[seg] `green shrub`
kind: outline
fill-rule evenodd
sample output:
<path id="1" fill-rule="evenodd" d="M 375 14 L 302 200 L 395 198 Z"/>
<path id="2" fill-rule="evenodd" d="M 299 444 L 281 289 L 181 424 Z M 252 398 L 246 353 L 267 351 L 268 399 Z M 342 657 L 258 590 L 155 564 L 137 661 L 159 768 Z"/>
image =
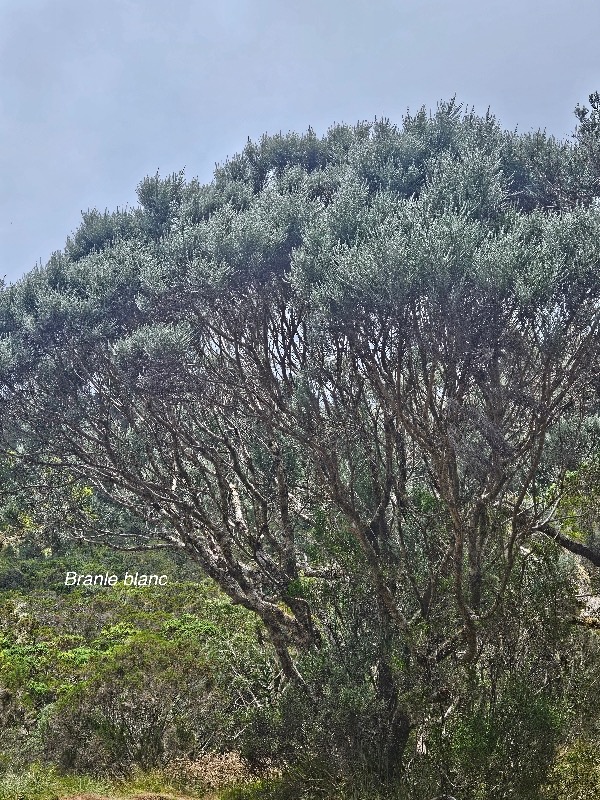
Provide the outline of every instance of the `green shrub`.
<path id="1" fill-rule="evenodd" d="M 596 800 L 600 795 L 600 741 L 579 740 L 560 749 L 557 753 L 546 784 L 542 793 L 543 800 Z"/>
<path id="2" fill-rule="evenodd" d="M 79 590 L 62 595 L 50 592 L 6 593 L 0 604 L 0 677 L 3 749 L 12 768 L 25 769 L 32 760 L 42 759 L 67 771 L 125 775 L 136 765 L 148 770 L 180 755 L 192 758 L 207 749 L 227 749 L 245 723 L 249 706 L 266 702 L 278 671 L 271 649 L 259 640 L 256 619 L 242 608 L 234 606 L 208 580 L 198 584 L 171 584 L 158 590 L 115 587 L 105 591 Z"/>

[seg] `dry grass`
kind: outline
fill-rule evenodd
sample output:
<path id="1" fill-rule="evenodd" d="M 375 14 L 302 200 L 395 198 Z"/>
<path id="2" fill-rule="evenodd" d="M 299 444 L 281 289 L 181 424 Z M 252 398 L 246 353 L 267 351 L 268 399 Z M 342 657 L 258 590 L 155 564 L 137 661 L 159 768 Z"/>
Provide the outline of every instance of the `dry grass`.
<path id="1" fill-rule="evenodd" d="M 60 792 L 53 796 L 53 800 L 198 800 L 198 796 L 205 800 L 218 800 L 219 791 L 234 785 L 251 781 L 256 778 L 236 752 L 220 754 L 210 753 L 194 760 L 180 759 L 172 762 L 165 768 L 155 773 L 140 774 L 132 779 L 129 785 L 106 787 L 106 793 L 83 792 L 64 794 Z"/>
<path id="2" fill-rule="evenodd" d="M 237 753 L 231 752 L 222 754 L 209 753 L 193 761 L 182 759 L 174 761 L 165 768 L 165 776 L 183 787 L 187 784 L 194 787 L 200 787 L 206 790 L 218 790 L 230 785 L 250 780 L 252 776 L 247 767 Z M 156 797 L 150 800 L 158 800 Z"/>
<path id="3" fill-rule="evenodd" d="M 133 795 L 127 795 L 126 800 L 197 800 L 187 796 L 161 793 L 137 793 Z M 114 795 L 80 794 L 60 797 L 58 800 L 125 800 L 125 796 L 118 797 Z"/>

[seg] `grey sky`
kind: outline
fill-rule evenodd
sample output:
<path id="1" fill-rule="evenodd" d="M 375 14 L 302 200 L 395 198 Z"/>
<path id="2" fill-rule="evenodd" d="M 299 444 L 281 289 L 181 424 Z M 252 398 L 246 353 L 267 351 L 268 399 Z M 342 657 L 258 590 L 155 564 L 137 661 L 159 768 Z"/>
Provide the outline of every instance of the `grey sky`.
<path id="1" fill-rule="evenodd" d="M 575 129 L 574 107 L 600 86 L 600 2 L 593 0 L 274 0 L 0 0 L 0 274 L 13 281 L 64 244 L 66 237 L 79 225 L 81 209 L 134 205 L 136 186 L 145 175 L 185 170 L 187 176 L 209 181 L 215 164 L 243 148 L 248 136 L 312 127 L 321 134 L 332 124 L 386 116 L 399 123 L 408 106 L 413 111 L 452 97 L 484 114 L 489 105 L 505 128 L 544 129 L 563 139 Z"/>

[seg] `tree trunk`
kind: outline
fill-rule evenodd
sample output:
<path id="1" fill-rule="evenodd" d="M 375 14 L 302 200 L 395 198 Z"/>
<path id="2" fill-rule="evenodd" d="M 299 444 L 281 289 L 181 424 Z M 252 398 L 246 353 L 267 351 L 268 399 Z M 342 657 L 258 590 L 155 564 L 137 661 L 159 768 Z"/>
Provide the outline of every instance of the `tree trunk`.
<path id="1" fill-rule="evenodd" d="M 399 706 L 399 688 L 387 659 L 381 658 L 378 664 L 378 670 L 377 691 L 384 708 L 381 721 L 380 741 L 379 776 L 384 784 L 389 784 L 395 782 L 401 770 L 405 750 L 412 725 L 406 710 Z"/>

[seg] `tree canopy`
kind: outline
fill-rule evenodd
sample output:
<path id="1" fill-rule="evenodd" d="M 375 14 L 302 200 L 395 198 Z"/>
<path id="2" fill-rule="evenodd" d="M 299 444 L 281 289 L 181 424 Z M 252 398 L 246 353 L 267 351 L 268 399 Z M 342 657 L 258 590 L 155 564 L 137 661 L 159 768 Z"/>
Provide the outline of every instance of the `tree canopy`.
<path id="1" fill-rule="evenodd" d="M 429 707 L 457 699 L 452 677 L 490 658 L 499 628 L 523 592 L 531 570 L 557 574 L 557 545 L 600 565 L 594 508 L 579 515 L 586 477 L 595 471 L 599 452 L 598 383 L 600 222 L 596 110 L 578 112 L 580 125 L 573 142 L 560 142 L 542 133 L 506 133 L 492 115 L 476 116 L 450 101 L 429 116 L 423 109 L 397 126 L 386 120 L 333 127 L 321 139 L 312 132 L 265 137 L 216 169 L 212 183 L 186 182 L 182 174 L 148 177 L 138 187 L 139 208 L 110 212 L 89 211 L 63 251 L 0 295 L 0 402 L 6 463 L 29 470 L 40 493 L 61 492 L 54 517 L 48 510 L 46 525 L 59 527 L 68 507 L 71 534 L 128 547 L 170 546 L 186 552 L 233 600 L 260 615 L 286 673 L 318 707 L 328 669 L 363 677 L 379 709 L 372 735 L 380 775 L 395 776 L 411 731 L 427 725 Z"/>

